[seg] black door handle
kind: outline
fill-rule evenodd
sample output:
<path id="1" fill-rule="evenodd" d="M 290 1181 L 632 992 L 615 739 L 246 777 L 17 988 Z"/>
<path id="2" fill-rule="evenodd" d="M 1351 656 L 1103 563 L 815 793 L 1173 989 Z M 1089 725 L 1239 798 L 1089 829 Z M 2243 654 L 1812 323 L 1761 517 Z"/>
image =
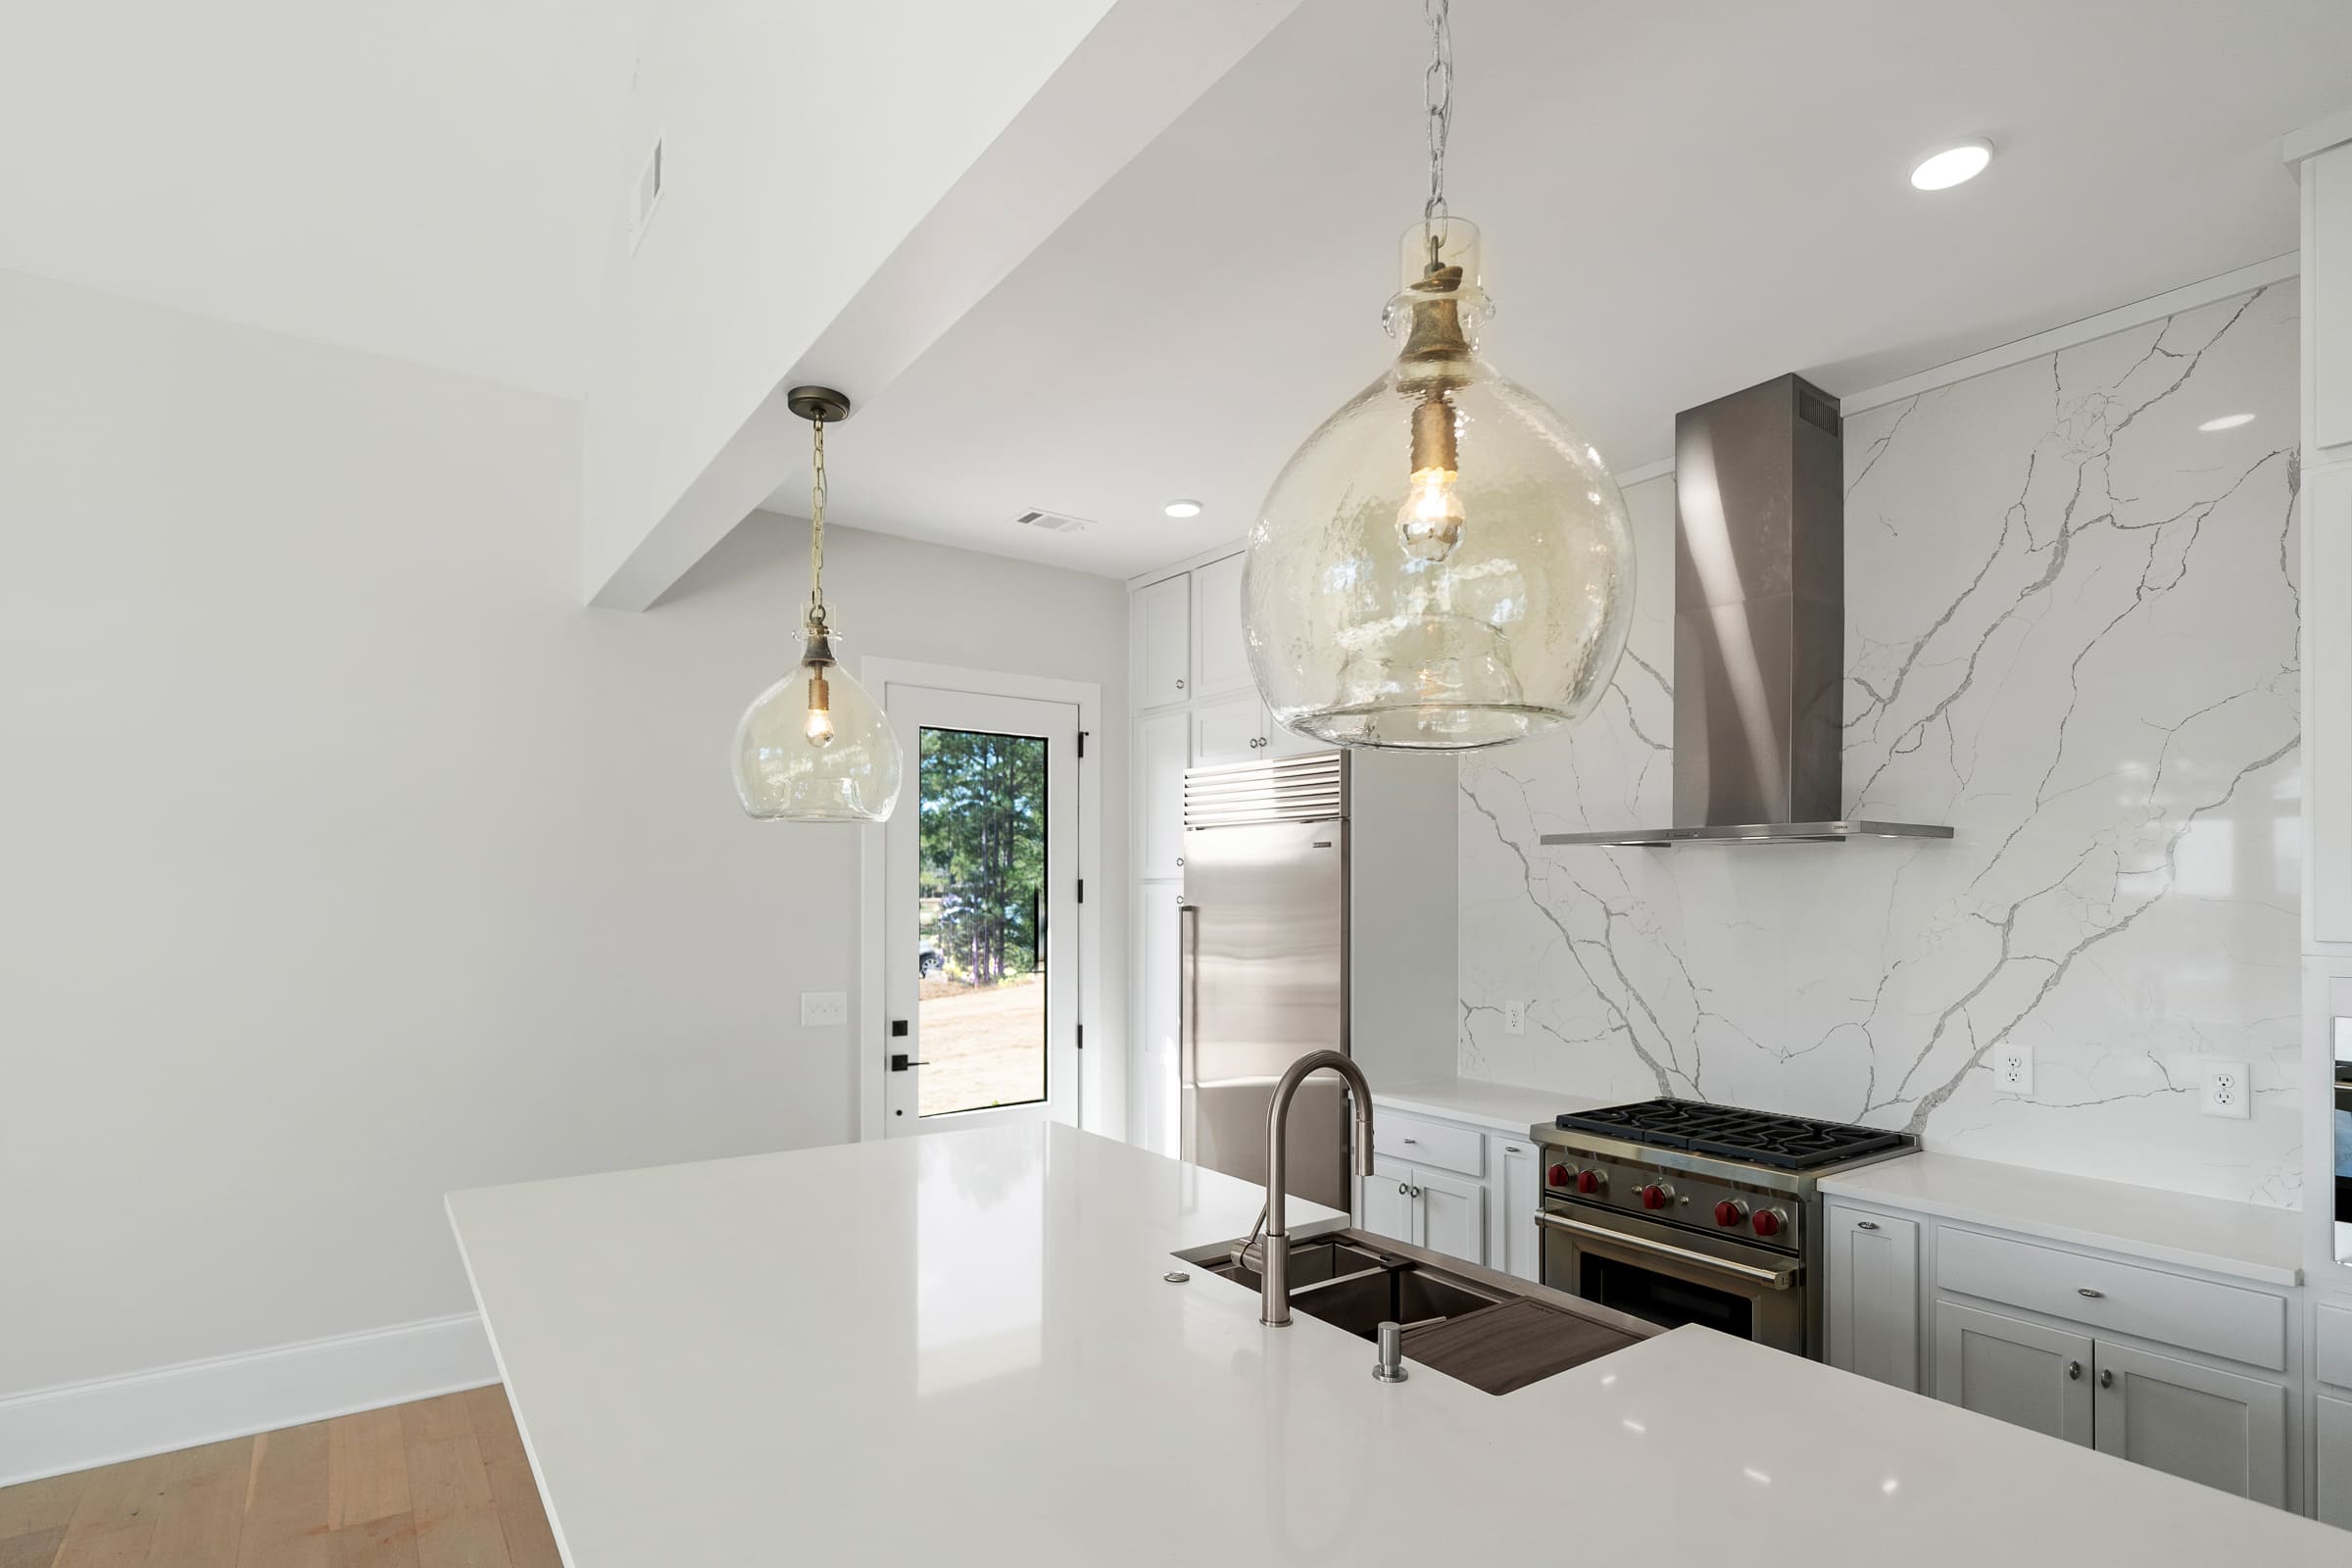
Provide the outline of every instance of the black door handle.
<path id="1" fill-rule="evenodd" d="M 889 1059 L 889 1071 L 900 1072 L 907 1070 L 910 1066 L 928 1064 L 924 1061 L 910 1059 L 906 1054 L 892 1054 Z"/>

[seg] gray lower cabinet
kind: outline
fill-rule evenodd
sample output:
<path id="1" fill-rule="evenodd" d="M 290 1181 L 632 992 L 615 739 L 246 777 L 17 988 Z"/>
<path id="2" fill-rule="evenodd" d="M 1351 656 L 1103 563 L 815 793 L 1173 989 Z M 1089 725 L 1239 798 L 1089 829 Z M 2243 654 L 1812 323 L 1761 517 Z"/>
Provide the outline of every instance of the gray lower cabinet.
<path id="1" fill-rule="evenodd" d="M 2352 1530 L 2352 1399 L 2325 1394 L 2316 1396 L 2317 1489 L 2315 1512 L 2320 1521 Z"/>
<path id="2" fill-rule="evenodd" d="M 2287 1435 L 2285 1391 L 2279 1386 L 2101 1340 L 2095 1346 L 2095 1446 L 2100 1451 L 2275 1506 L 2285 1506 Z"/>
<path id="3" fill-rule="evenodd" d="M 1828 1358 L 1832 1365 L 1915 1393 L 1920 1387 L 1918 1290 L 1919 1282 L 1919 1227 L 1913 1220 L 1833 1204 L 1827 1209 Z"/>
<path id="4" fill-rule="evenodd" d="M 1540 1152 L 1530 1139 L 1489 1134 L 1487 1170 L 1491 1173 L 1486 1265 L 1532 1282 L 1541 1282 L 1541 1238 L 1534 1218 L 1541 1205 L 1542 1184 Z"/>
<path id="5" fill-rule="evenodd" d="M 2086 1446 L 2093 1442 L 2093 1343 L 2092 1338 L 1947 1301 L 1937 1301 L 1936 1317 L 1936 1394 L 1942 1401 Z"/>

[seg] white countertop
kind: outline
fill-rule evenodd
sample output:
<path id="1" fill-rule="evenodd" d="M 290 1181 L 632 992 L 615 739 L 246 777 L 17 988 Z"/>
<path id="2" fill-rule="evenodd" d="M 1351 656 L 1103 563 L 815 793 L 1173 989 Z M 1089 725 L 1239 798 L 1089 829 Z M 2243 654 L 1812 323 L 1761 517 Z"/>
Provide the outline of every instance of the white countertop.
<path id="1" fill-rule="evenodd" d="M 2296 1211 L 1938 1153 L 1921 1152 L 1822 1179 L 1820 1189 L 1826 1196 L 1847 1198 L 2279 1286 L 2301 1282 L 2302 1216 Z"/>
<path id="2" fill-rule="evenodd" d="M 1259 1326 L 1254 1295 L 1198 1268 L 1184 1285 L 1162 1283 L 1171 1250 L 1237 1235 L 1255 1216 L 1255 1188 L 1060 1126 L 978 1131 L 455 1194 L 448 1205 L 569 1568 L 728 1568 L 781 1561 L 832 1564 L 1374 1563 L 1579 1560 L 1817 1566 L 1824 1554 L 1931 1567 L 2002 1562 L 2343 1565 L 2347 1538 L 2319 1525 L 1700 1328 L 1684 1328 L 1498 1399 L 1423 1367 L 1394 1387 L 1371 1379 L 1371 1346 L 1304 1316 L 1282 1331 Z"/>
<path id="3" fill-rule="evenodd" d="M 1389 1086 L 1374 1085 L 1373 1100 L 1378 1105 L 1468 1123 L 1524 1136 L 1536 1125 L 1551 1123 L 1559 1113 L 1590 1108 L 1608 1102 L 1534 1088 L 1463 1078 L 1430 1078 Z"/>

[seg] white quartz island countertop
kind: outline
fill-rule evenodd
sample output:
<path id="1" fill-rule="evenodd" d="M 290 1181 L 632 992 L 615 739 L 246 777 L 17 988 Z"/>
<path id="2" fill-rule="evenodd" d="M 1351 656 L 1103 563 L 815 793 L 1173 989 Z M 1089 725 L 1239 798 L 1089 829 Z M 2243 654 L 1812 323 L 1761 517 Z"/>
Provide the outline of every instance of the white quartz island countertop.
<path id="1" fill-rule="evenodd" d="M 1256 1296 L 1196 1267 L 1186 1284 L 1163 1283 L 1173 1251 L 1240 1235 L 1256 1215 L 1254 1187 L 1059 1126 L 977 1131 L 459 1193 L 448 1205 L 569 1568 L 742 1568 L 749 1564 L 1439 1563 L 1565 1560 L 1696 1565 L 1942 1564 L 2343 1565 L 2352 1538 L 2309 1522 L 1704 1329 L 1682 1329 L 1499 1398 L 1422 1367 L 1397 1386 L 1371 1379 L 1372 1347 L 1305 1316 L 1282 1331 L 1258 1325 Z"/>

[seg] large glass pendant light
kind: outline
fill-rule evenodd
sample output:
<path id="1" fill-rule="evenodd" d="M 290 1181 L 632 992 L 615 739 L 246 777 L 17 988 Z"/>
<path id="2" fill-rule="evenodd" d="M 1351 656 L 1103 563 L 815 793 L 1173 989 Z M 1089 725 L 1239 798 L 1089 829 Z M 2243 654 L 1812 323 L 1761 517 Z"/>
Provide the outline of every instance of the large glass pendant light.
<path id="1" fill-rule="evenodd" d="M 1517 741 L 1581 719 L 1607 687 L 1627 642 L 1636 562 L 1620 490 L 1591 444 L 1535 395 L 1498 374 L 1477 354 L 1476 331 L 1492 312 L 1481 284 L 1478 229 L 1446 212 L 1443 182 L 1452 76 L 1447 0 L 1427 0 L 1435 51 L 1425 80 L 1431 184 L 1422 220 L 1404 233 L 1400 285 L 1383 319 L 1401 347 L 1395 365 L 1312 433 L 1277 477 L 1250 536 L 1242 601 L 1250 655 L 1259 690 L 1276 719 L 1292 730 L 1346 746 L 1462 750 Z"/>
<path id="2" fill-rule="evenodd" d="M 735 736 L 734 768 L 737 789 L 745 810 L 755 818 L 799 821 L 870 822 L 889 818 L 902 787 L 903 760 L 900 743 L 880 705 L 839 663 L 840 635 L 833 625 L 822 588 L 824 512 L 827 494 L 824 443 L 825 424 L 846 418 L 851 408 L 845 395 L 824 387 L 797 387 L 787 394 L 787 407 L 812 424 L 810 596 L 804 621 L 805 642 L 800 665 L 754 700 L 743 715 Z"/>

